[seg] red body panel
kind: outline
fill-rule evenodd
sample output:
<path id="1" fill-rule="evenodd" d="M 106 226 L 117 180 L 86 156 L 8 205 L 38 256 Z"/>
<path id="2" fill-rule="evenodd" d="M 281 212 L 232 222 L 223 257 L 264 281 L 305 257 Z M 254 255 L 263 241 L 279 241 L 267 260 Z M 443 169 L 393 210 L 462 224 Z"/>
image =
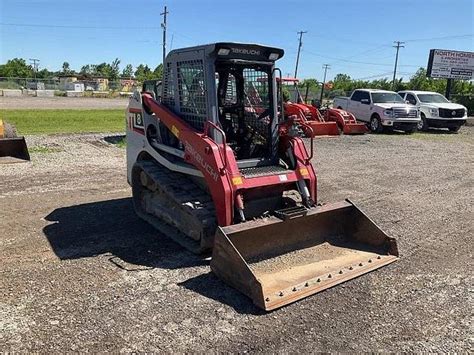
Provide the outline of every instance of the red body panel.
<path id="1" fill-rule="evenodd" d="M 297 120 L 296 121 L 301 127 L 306 137 L 312 137 L 324 135 L 336 136 L 340 134 L 336 123 L 332 122 L 326 122 L 317 109 L 312 106 L 304 104 L 289 103 L 285 103 L 285 116 L 296 116 Z"/>
<path id="2" fill-rule="evenodd" d="M 301 179 L 305 180 L 313 200 L 316 201 L 316 174 L 309 160 L 309 156 L 301 139 L 283 135 L 280 140 L 280 151 L 286 149 L 290 144 L 293 148 L 297 166 L 295 170 L 286 174 L 262 176 L 247 178 L 241 175 L 232 149 L 224 142 L 219 144 L 207 135 L 209 129 L 220 129 L 210 122 L 206 122 L 204 132 L 198 132 L 184 121 L 177 115 L 158 102 L 148 93 L 143 93 L 142 97 L 144 105 L 157 115 L 160 119 L 183 144 L 185 148 L 185 160 L 201 171 L 205 179 L 215 205 L 218 223 L 221 227 L 233 224 L 234 204 L 236 200 L 236 196 L 247 189 L 254 189 L 259 187 L 275 185 L 287 185 Z"/>
<path id="3" fill-rule="evenodd" d="M 336 122 L 338 126 L 343 132 L 345 134 L 363 134 L 368 132 L 368 129 L 364 123 L 359 123 L 353 114 L 347 111 L 339 109 L 326 109 L 324 116 L 326 121 Z"/>

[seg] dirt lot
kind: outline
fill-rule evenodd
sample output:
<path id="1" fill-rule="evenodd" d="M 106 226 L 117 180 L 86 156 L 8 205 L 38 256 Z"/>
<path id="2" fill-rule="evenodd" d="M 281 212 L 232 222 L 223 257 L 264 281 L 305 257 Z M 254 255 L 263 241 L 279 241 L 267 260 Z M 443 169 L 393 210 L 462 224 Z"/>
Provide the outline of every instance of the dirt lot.
<path id="1" fill-rule="evenodd" d="M 375 135 L 317 139 L 314 159 L 319 175 L 319 198 L 323 203 L 351 198 L 389 234 L 398 239 L 401 260 L 384 268 L 271 313 L 261 312 L 245 297 L 219 281 L 209 270 L 208 262 L 189 253 L 134 216 L 125 175 L 125 150 L 104 143 L 99 135 L 47 136 L 28 137 L 33 162 L 0 167 L 0 349 L 22 351 L 203 351 L 210 350 L 240 352 L 389 351 L 472 351 L 474 343 L 472 254 L 473 226 L 473 162 L 474 128 L 465 126 L 459 134 Z"/>

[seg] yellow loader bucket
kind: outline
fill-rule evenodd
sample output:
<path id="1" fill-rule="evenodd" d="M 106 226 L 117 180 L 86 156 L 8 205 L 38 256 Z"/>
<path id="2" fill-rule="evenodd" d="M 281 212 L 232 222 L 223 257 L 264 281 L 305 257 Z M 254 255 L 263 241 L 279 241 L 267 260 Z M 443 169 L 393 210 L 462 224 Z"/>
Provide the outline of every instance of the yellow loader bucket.
<path id="1" fill-rule="evenodd" d="M 257 306 L 268 311 L 281 307 L 386 265 L 399 259 L 396 240 L 389 237 L 357 207 L 350 200 L 309 209 L 305 216 L 284 220 L 275 217 L 219 228 L 216 233 L 211 264 L 212 271 L 220 278 L 252 299 Z"/>

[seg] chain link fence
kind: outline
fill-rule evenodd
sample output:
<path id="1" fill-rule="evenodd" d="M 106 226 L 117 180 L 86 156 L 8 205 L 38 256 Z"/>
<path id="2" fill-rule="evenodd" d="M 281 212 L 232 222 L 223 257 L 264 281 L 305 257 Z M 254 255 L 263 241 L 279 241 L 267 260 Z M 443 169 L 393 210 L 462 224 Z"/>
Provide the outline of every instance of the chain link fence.
<path id="1" fill-rule="evenodd" d="M 62 81 L 58 78 L 45 79 L 41 78 L 18 78 L 0 77 L 0 90 L 53 90 L 58 92 L 75 91 L 66 85 L 66 82 Z M 128 79 L 109 81 L 104 85 L 93 79 L 89 79 L 85 80 L 80 80 L 68 83 L 78 83 L 82 84 L 82 90 L 87 91 L 121 92 L 132 92 L 137 88 L 141 88 L 141 83 Z"/>

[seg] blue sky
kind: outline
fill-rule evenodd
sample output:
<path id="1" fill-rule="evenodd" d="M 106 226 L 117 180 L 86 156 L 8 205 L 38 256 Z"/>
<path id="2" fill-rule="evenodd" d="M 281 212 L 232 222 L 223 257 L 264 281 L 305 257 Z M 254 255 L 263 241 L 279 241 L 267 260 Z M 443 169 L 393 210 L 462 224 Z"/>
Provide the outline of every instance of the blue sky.
<path id="1" fill-rule="evenodd" d="M 167 1 L 152 0 L 0 0 L 0 63 L 13 57 L 40 58 L 40 67 L 56 70 L 60 68 L 63 61 L 68 61 L 74 70 L 87 63 L 110 62 L 118 56 L 122 65 L 144 63 L 154 67 L 161 62 L 161 43 L 160 14 L 164 5 L 168 5 L 168 42 L 174 48 L 221 41 L 254 42 L 281 47 L 287 54 L 278 64 L 284 75 L 294 72 L 298 41 L 297 30 L 309 31 L 304 35 L 298 76 L 322 78 L 322 64 L 327 63 L 331 65 L 328 75 L 329 79 L 338 73 L 346 73 L 355 79 L 382 76 L 391 77 L 395 53 L 393 40 L 405 41 L 405 47 L 400 50 L 399 75 L 406 78 L 420 66 L 426 66 L 429 49 L 436 48 L 474 51 L 474 12 L 472 0 L 377 0 L 357 1 L 343 0 L 321 1 L 273 1 L 243 0 L 239 1 L 181 0 Z"/>

